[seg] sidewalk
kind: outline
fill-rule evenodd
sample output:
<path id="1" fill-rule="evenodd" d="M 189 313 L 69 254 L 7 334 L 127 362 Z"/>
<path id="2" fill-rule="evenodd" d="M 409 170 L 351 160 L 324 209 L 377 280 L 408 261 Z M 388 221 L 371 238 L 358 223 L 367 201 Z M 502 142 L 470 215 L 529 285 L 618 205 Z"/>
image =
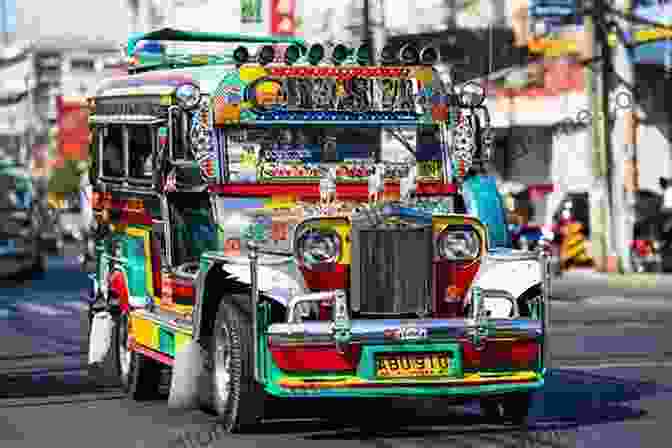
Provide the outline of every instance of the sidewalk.
<path id="1" fill-rule="evenodd" d="M 652 297 L 669 299 L 672 303 L 672 274 L 628 274 L 602 273 L 589 270 L 575 270 L 563 273 L 559 278 L 552 279 L 552 297 L 557 300 L 574 300 L 597 296 L 623 296 L 635 299 L 639 297 Z"/>

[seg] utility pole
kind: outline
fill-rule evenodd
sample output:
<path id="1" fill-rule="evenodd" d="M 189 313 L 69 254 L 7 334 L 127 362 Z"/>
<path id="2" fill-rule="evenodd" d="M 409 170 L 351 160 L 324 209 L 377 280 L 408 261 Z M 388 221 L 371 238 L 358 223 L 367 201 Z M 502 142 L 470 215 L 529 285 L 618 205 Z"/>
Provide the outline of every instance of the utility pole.
<path id="1" fill-rule="evenodd" d="M 605 0 L 593 0 L 593 7 L 585 17 L 585 27 L 592 46 L 593 67 L 587 67 L 588 73 L 586 73 L 590 105 L 593 112 L 591 123 L 590 142 L 593 149 L 593 166 L 594 184 L 589 193 L 591 230 L 591 251 L 598 271 L 608 272 L 613 269 L 613 257 L 614 253 L 611 229 L 614 215 L 613 198 L 611 139 L 611 132 L 609 118 L 609 79 L 611 75 L 612 60 L 608 42 L 608 32 L 604 24 L 604 17 L 606 13 Z M 595 60 L 599 60 L 599 70 L 595 68 Z"/>
<path id="2" fill-rule="evenodd" d="M 365 43 L 369 51 L 369 55 L 368 56 L 370 63 L 374 63 L 375 59 L 375 52 L 373 38 L 371 30 L 370 5 L 370 0 L 363 0 L 363 8 L 362 12 L 363 18 L 363 28 L 362 32 L 364 45 Z"/>
<path id="3" fill-rule="evenodd" d="M 457 15 L 457 0 L 445 0 L 446 13 L 445 22 L 447 30 L 454 30 L 456 27 L 457 19 L 456 21 Z"/>

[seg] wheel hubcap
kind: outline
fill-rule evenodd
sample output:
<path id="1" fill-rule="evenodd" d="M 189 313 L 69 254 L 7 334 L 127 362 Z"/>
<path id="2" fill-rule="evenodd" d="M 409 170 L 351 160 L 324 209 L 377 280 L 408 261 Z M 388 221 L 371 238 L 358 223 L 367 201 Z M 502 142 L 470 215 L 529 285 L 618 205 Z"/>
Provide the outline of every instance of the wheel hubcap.
<path id="1" fill-rule="evenodd" d="M 216 385 L 216 389 L 220 399 L 224 402 L 228 401 L 230 393 L 231 377 L 231 351 L 230 334 L 227 327 L 224 324 L 217 332 L 215 340 L 215 370 L 214 374 Z"/>

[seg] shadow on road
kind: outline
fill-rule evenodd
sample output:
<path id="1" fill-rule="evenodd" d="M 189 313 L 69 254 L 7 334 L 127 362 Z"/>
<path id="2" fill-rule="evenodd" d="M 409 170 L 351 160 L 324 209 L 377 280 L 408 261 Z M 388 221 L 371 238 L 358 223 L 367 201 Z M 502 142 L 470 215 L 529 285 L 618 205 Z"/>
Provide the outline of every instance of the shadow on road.
<path id="1" fill-rule="evenodd" d="M 366 413 L 359 420 L 340 424 L 322 421 L 287 423 L 269 421 L 259 429 L 264 434 L 293 434 L 301 439 L 314 441 L 345 440 L 371 441 L 381 439 L 415 439 L 432 440 L 453 446 L 480 446 L 575 447 L 579 430 L 593 425 L 647 418 L 647 413 L 629 403 L 655 394 L 672 392 L 672 388 L 649 382 L 634 381 L 586 372 L 557 370 L 548 375 L 546 389 L 535 397 L 529 425 L 524 429 L 491 424 L 479 413 L 478 408 L 458 408 L 441 399 L 379 401 L 377 412 L 368 407 Z M 358 406 L 350 406 L 351 412 Z"/>

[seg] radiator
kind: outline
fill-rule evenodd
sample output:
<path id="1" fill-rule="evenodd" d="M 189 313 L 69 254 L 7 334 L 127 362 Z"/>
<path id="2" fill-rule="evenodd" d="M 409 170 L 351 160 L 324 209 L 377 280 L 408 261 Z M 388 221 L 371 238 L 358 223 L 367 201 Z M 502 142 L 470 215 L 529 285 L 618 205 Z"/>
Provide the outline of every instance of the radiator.
<path id="1" fill-rule="evenodd" d="M 353 311 L 365 314 L 392 314 L 423 313 L 430 310 L 432 299 L 432 268 L 433 242 L 431 225 L 410 223 L 398 224 L 372 224 L 368 223 L 353 224 L 352 235 L 352 253 L 350 298 Z"/>

